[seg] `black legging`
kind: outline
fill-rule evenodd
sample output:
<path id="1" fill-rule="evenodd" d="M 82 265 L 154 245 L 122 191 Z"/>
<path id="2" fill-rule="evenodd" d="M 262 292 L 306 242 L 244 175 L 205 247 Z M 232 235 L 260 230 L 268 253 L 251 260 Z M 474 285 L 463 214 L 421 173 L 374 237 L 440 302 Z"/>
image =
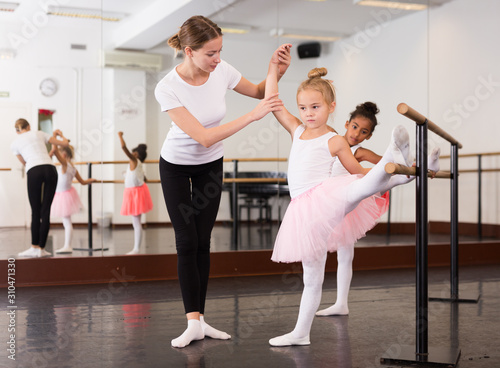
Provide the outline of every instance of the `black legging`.
<path id="1" fill-rule="evenodd" d="M 28 170 L 27 175 L 27 187 L 29 200 L 32 212 L 31 221 L 31 227 L 32 245 L 39 245 L 42 249 L 45 247 L 50 227 L 50 210 L 56 189 L 58 178 L 57 170 L 54 165 L 41 165 L 35 166 Z"/>
<path id="2" fill-rule="evenodd" d="M 159 169 L 163 193 L 168 213 L 174 228 L 178 261 L 178 274 L 184 306 L 186 313 L 197 312 L 204 314 L 205 303 L 210 266 L 210 242 L 211 234 L 219 208 L 222 188 L 222 176 L 223 162 L 222 158 L 206 164 L 194 165 L 178 165 L 170 163 L 160 157 Z"/>

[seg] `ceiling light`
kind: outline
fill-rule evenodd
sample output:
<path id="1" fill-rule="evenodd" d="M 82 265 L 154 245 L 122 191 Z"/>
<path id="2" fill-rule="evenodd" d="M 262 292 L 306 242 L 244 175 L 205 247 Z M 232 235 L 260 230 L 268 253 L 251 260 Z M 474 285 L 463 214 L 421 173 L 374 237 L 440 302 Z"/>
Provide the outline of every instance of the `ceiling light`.
<path id="1" fill-rule="evenodd" d="M 400 0 L 401 1 L 379 0 L 354 0 L 354 4 L 368 6 L 379 7 L 383 7 L 395 9 L 408 10 L 423 10 L 428 7 L 427 0 L 410 0 L 406 1 Z"/>
<path id="2" fill-rule="evenodd" d="M 310 33 L 306 33 L 295 30 L 272 29 L 270 32 L 270 36 L 274 37 L 289 38 L 295 39 L 315 41 L 332 42 L 336 41 L 342 38 L 341 36 L 328 34 Z"/>
<path id="3" fill-rule="evenodd" d="M 0 49 L 0 60 L 5 60 L 14 59 L 14 58 L 16 54 L 14 49 Z"/>
<path id="4" fill-rule="evenodd" d="M 2 2 L 4 1 L 0 2 L 0 11 L 11 12 L 15 11 L 16 9 L 19 5 L 19 3 L 7 2 Z"/>
<path id="5" fill-rule="evenodd" d="M 248 29 L 234 28 L 225 27 L 221 27 L 221 30 L 223 34 L 229 34 L 227 33 L 236 34 L 244 34 L 249 32 L 249 30 Z"/>
<path id="6" fill-rule="evenodd" d="M 105 12 L 100 9 L 76 8 L 72 8 L 56 6 L 49 6 L 47 12 L 50 15 L 68 17 L 89 19 L 93 19 L 105 21 L 117 22 L 123 19 L 126 15 L 122 13 Z"/>
<path id="7" fill-rule="evenodd" d="M 235 34 L 245 34 L 251 31 L 251 27 L 249 26 L 237 24 L 220 24 L 220 23 L 218 24 L 221 29 L 223 34 L 230 34 L 228 33 Z"/>
<path id="8" fill-rule="evenodd" d="M 316 41 L 333 42 L 338 40 L 342 38 L 338 36 L 320 36 L 314 35 L 298 34 L 288 33 L 284 33 L 279 37 L 288 38 L 298 39 L 305 40 L 311 40 Z"/>

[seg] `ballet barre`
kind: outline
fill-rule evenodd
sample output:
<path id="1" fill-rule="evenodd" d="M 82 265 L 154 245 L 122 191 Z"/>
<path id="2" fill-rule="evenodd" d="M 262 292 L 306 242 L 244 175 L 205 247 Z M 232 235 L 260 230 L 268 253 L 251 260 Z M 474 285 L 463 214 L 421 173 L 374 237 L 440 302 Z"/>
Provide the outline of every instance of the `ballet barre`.
<path id="1" fill-rule="evenodd" d="M 278 178 L 237 178 L 238 166 L 238 162 L 286 162 L 288 158 L 224 158 L 222 162 L 232 162 L 234 166 L 233 169 L 234 178 L 224 178 L 223 183 L 231 183 L 232 187 L 232 198 L 231 200 L 233 208 L 233 244 L 237 247 L 238 233 L 238 184 L 243 183 L 251 183 L 255 184 L 264 183 L 281 183 L 286 182 L 286 179 Z M 88 224 L 89 244 L 89 248 L 74 249 L 77 250 L 89 251 L 91 255 L 93 250 L 107 250 L 107 248 L 93 249 L 92 228 L 93 224 L 92 215 L 92 184 L 88 186 Z M 92 165 L 123 164 L 128 164 L 130 160 L 115 160 L 113 161 L 98 161 L 78 162 L 72 163 L 75 165 L 86 165 L 88 169 L 88 178 L 92 178 Z M 109 183 L 124 183 L 124 180 L 98 180 L 96 183 L 108 184 Z M 146 183 L 162 183 L 157 178 L 150 180 L 146 180 Z M 160 160 L 145 160 L 144 163 L 158 164 Z"/>
<path id="2" fill-rule="evenodd" d="M 9 168 L 0 168 L 0 171 L 10 171 L 13 169 Z"/>
<path id="3" fill-rule="evenodd" d="M 500 172 L 500 169 L 482 169 L 482 161 L 483 157 L 494 156 L 500 156 L 500 152 L 488 152 L 486 153 L 464 154 L 459 155 L 459 158 L 468 158 L 477 157 L 478 162 L 477 165 L 477 169 L 464 170 L 460 170 L 459 173 L 477 173 L 478 177 L 478 186 L 477 199 L 478 203 L 477 214 L 477 230 L 478 236 L 481 240 L 483 236 L 482 227 L 482 174 L 488 172 Z M 449 156 L 443 156 L 443 158 L 449 158 Z"/>
<path id="4" fill-rule="evenodd" d="M 428 343 L 428 201 L 428 141 L 427 136 L 429 130 L 440 136 L 451 144 L 451 152 L 450 173 L 445 176 L 451 180 L 451 268 L 450 276 L 451 288 L 451 296 L 449 301 L 459 301 L 458 294 L 458 149 L 463 147 L 458 141 L 427 118 L 406 104 L 402 103 L 397 106 L 397 112 L 416 122 L 416 167 L 404 168 L 398 165 L 394 165 L 388 168 L 397 173 L 416 176 L 416 346 L 400 346 L 399 354 L 380 358 L 381 364 L 412 365 L 425 365 L 455 367 L 460 356 L 460 349 L 455 346 L 447 348 L 429 348 Z"/>
<path id="5" fill-rule="evenodd" d="M 398 174 L 412 176 L 417 176 L 418 171 L 417 167 L 409 167 L 401 165 L 394 163 L 389 163 L 385 165 L 385 169 L 386 173 L 391 174 Z M 429 170 L 428 173 L 428 177 L 440 178 L 451 179 L 451 172 L 441 171 L 434 173 Z"/>

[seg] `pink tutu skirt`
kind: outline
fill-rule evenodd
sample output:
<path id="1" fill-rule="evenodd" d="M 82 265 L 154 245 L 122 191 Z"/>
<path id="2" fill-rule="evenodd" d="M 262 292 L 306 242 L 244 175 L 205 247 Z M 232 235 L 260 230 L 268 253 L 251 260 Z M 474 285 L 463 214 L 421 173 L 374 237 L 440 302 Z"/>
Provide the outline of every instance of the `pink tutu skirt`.
<path id="1" fill-rule="evenodd" d="M 123 201 L 121 209 L 120 214 L 126 216 L 136 216 L 145 213 L 149 212 L 153 207 L 152 201 L 148 186 L 147 186 L 145 182 L 142 186 L 125 188 L 123 195 Z"/>
<path id="2" fill-rule="evenodd" d="M 369 230 L 375 226 L 379 217 L 387 210 L 388 204 L 387 199 L 376 195 L 366 198 L 350 213 L 345 214 L 347 190 L 348 185 L 362 176 L 356 175 L 348 175 L 329 178 L 322 183 L 295 198 L 290 202 L 277 235 L 271 260 L 275 262 L 283 262 L 287 263 L 318 259 L 328 252 L 335 252 L 339 246 L 351 246 Z"/>
<path id="3" fill-rule="evenodd" d="M 73 186 L 69 190 L 61 192 L 56 192 L 51 206 L 51 217 L 68 217 L 81 211 L 83 207 L 81 201 L 77 192 Z"/>

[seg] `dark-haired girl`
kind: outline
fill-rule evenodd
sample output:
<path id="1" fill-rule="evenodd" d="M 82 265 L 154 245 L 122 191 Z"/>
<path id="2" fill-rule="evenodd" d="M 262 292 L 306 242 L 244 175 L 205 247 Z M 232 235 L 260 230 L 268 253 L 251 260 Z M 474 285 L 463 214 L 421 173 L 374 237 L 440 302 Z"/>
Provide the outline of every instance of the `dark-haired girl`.
<path id="1" fill-rule="evenodd" d="M 125 187 L 123 195 L 123 201 L 120 214 L 126 216 L 132 216 L 132 220 L 134 231 L 134 248 L 126 254 L 138 254 L 142 238 L 142 232 L 141 215 L 150 211 L 153 207 L 152 201 L 148 186 L 145 182 L 145 177 L 142 165 L 147 156 L 147 144 L 140 144 L 130 152 L 127 147 L 123 137 L 123 132 L 118 132 L 119 137 L 122 149 L 129 159 L 129 164 L 127 168 L 125 179 Z"/>

